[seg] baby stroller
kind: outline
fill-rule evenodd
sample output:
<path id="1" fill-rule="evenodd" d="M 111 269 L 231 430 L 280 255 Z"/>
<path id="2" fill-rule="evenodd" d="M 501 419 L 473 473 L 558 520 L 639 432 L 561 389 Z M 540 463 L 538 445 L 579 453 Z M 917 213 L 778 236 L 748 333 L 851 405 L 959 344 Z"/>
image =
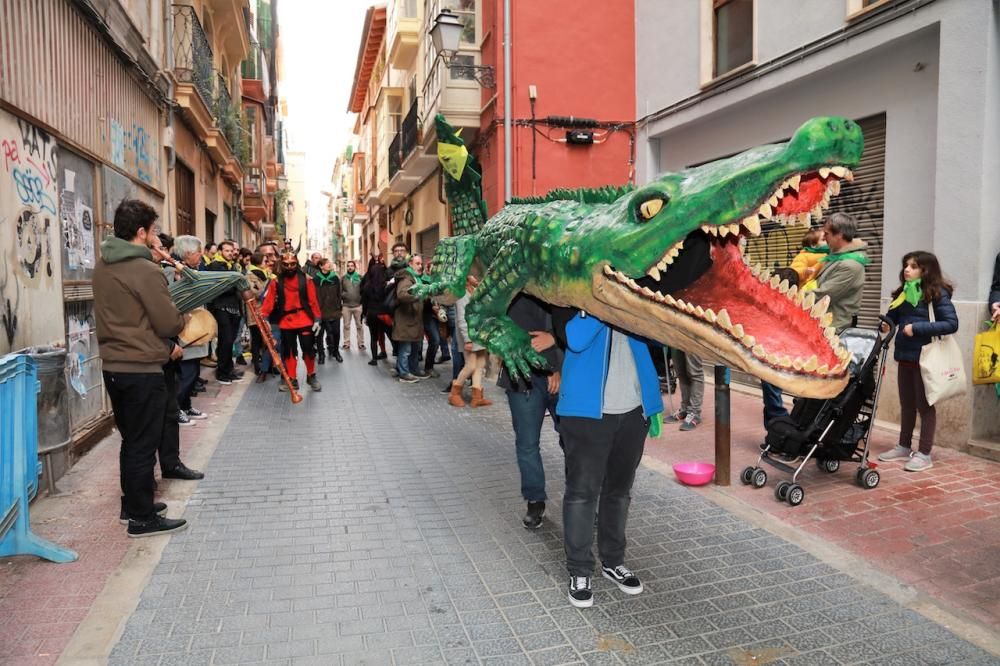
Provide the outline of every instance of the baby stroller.
<path id="1" fill-rule="evenodd" d="M 852 353 L 849 369 L 850 379 L 843 392 L 833 399 L 796 399 L 790 416 L 776 418 L 767 425 L 767 434 L 756 464 L 745 468 L 739 476 L 743 484 L 761 488 L 767 483 L 767 472 L 760 466 L 762 462 L 792 474 L 791 481 L 781 480 L 775 488 L 775 497 L 794 506 L 800 505 L 806 492 L 796 480 L 811 458 L 824 472 L 833 473 L 839 470 L 841 461 L 859 463 L 854 480 L 865 489 L 875 488 L 880 480 L 877 464 L 869 462 L 869 436 L 874 423 L 876 407 L 883 377 L 888 347 L 896 331 L 891 321 L 880 315 L 880 320 L 888 326 L 888 332 L 882 336 L 878 330 L 848 328 L 840 335 L 842 345 Z M 787 464 L 802 457 L 797 467 Z M 786 462 L 779 461 L 775 456 L 782 456 Z"/>

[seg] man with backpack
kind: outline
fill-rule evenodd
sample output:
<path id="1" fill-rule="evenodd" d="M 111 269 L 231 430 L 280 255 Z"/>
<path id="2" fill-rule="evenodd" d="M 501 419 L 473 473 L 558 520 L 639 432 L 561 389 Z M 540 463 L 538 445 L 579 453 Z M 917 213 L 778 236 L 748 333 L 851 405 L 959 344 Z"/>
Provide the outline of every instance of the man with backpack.
<path id="1" fill-rule="evenodd" d="M 314 283 L 301 271 L 296 255 L 286 251 L 281 257 L 279 276 L 270 282 L 261 310 L 262 315 L 270 321 L 278 324 L 281 340 L 282 358 L 294 388 L 298 391 L 297 370 L 297 347 L 301 347 L 307 373 L 307 383 L 313 391 L 321 391 L 322 387 L 315 375 L 315 337 L 321 326 L 320 318 L 321 310 L 318 302 Z M 278 390 L 287 391 L 285 384 L 281 384 Z"/>

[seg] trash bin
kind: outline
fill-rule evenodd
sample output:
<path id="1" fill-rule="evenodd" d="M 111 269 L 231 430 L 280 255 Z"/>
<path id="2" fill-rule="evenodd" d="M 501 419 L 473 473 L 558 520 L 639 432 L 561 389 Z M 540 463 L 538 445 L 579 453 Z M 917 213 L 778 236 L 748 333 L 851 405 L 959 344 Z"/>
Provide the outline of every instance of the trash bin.
<path id="1" fill-rule="evenodd" d="M 66 352 L 64 348 L 48 346 L 37 346 L 21 350 L 15 353 L 29 355 L 35 363 L 40 389 L 37 398 L 38 432 L 37 450 L 29 451 L 29 460 L 44 460 L 48 487 L 50 492 L 54 492 L 54 482 L 50 457 L 66 448 L 71 442 L 68 400 L 65 375 Z M 33 475 L 29 487 L 29 498 L 34 498 L 38 490 L 38 477 Z"/>

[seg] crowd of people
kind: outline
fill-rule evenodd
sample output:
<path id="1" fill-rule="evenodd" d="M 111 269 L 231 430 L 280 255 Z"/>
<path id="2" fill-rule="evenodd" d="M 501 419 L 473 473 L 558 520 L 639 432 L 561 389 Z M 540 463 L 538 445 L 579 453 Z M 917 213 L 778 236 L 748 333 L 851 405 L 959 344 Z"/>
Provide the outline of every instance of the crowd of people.
<path id="1" fill-rule="evenodd" d="M 203 475 L 180 462 L 177 429 L 208 417 L 192 403 L 207 381 L 200 377 L 200 368 L 214 364 L 214 380 L 224 385 L 243 379 L 240 363 L 248 363 L 260 384 L 278 372 L 264 342 L 273 339 L 293 389 L 297 391 L 299 358 L 311 391 L 322 391 L 315 367 L 328 361 L 344 363 L 343 350 L 369 351 L 371 367 L 394 358 L 390 374 L 405 385 L 440 376 L 438 367 L 450 363 L 450 379 L 441 390 L 454 408 L 490 406 L 484 383 L 490 356 L 470 335 L 466 312 L 479 281 L 469 276 L 465 294 L 454 303 L 413 295 L 410 288 L 428 279 L 428 262 L 403 244 L 395 244 L 387 261 L 376 249 L 362 275 L 350 260 L 341 272 L 332 260 L 314 252 L 302 266 L 291 243 L 266 242 L 251 251 L 226 239 L 216 246 L 187 235 L 172 239 L 157 233 L 155 211 L 138 201 L 124 201 L 115 213 L 114 236 L 104 242 L 94 278 L 98 333 L 106 383 L 121 436 L 122 519 L 133 537 L 183 529 L 185 521 L 163 518 L 164 505 L 153 500 L 155 458 L 159 456 L 163 478 L 197 479 Z M 509 411 L 525 509 L 521 522 L 529 530 L 543 525 L 548 497 L 539 443 L 547 414 L 565 455 L 565 492 L 562 511 L 570 604 L 579 607 L 591 606 L 595 529 L 602 574 L 627 595 L 642 593 L 642 582 L 626 565 L 626 528 L 632 483 L 652 421 L 664 411 L 662 394 L 681 387 L 681 408 L 663 417 L 684 432 L 700 426 L 704 376 L 701 359 L 679 350 L 667 350 L 579 311 L 552 306 L 520 293 L 507 310 L 548 364 L 526 378 L 513 376 L 502 362 L 494 368 Z M 878 456 L 881 461 L 903 460 L 907 471 L 930 469 L 935 425 L 935 408 L 926 401 L 918 363 L 921 349 L 932 337 L 954 333 L 959 324 L 949 297 L 953 290 L 932 253 L 912 252 L 905 256 L 887 316 L 900 330 L 895 349 L 902 420 L 898 446 Z M 868 259 L 854 219 L 838 212 L 805 236 L 801 252 L 781 276 L 826 298 L 838 333 L 857 322 Z M 206 304 L 218 327 L 214 344 L 181 345 L 178 336 L 189 320 L 171 301 L 168 283 L 190 278 L 180 266 L 196 271 L 239 273 L 245 276 L 250 290 L 229 289 Z M 763 383 L 764 423 L 788 415 L 780 389 Z M 994 320 L 1000 320 L 1000 256 L 989 302 Z M 917 451 L 911 448 L 916 416 L 922 420 Z M 153 251 L 172 254 L 158 269 Z M 250 302 L 259 303 L 260 321 L 248 311 Z"/>

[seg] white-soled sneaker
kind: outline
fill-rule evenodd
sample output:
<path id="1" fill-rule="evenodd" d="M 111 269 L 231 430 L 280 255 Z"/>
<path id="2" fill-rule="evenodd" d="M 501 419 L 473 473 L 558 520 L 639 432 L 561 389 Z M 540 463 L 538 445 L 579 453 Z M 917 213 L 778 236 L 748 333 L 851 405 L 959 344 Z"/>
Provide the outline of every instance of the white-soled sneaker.
<path id="1" fill-rule="evenodd" d="M 878 460 L 884 462 L 899 460 L 908 460 L 912 455 L 912 450 L 909 448 L 897 445 L 892 449 L 883 453 L 878 456 Z"/>
<path id="2" fill-rule="evenodd" d="M 917 452 L 904 464 L 903 468 L 905 471 L 914 472 L 924 471 L 933 467 L 933 463 L 930 456 Z"/>
<path id="3" fill-rule="evenodd" d="M 581 608 L 593 607 L 593 596 L 591 578 L 590 576 L 572 576 L 571 574 L 569 584 L 568 597 L 570 602 L 574 607 Z"/>
<path id="4" fill-rule="evenodd" d="M 624 565 L 619 565 L 615 567 L 609 567 L 602 565 L 602 570 L 603 576 L 616 584 L 620 590 L 627 594 L 632 595 L 640 594 L 643 590 L 643 585 L 636 575 Z"/>

